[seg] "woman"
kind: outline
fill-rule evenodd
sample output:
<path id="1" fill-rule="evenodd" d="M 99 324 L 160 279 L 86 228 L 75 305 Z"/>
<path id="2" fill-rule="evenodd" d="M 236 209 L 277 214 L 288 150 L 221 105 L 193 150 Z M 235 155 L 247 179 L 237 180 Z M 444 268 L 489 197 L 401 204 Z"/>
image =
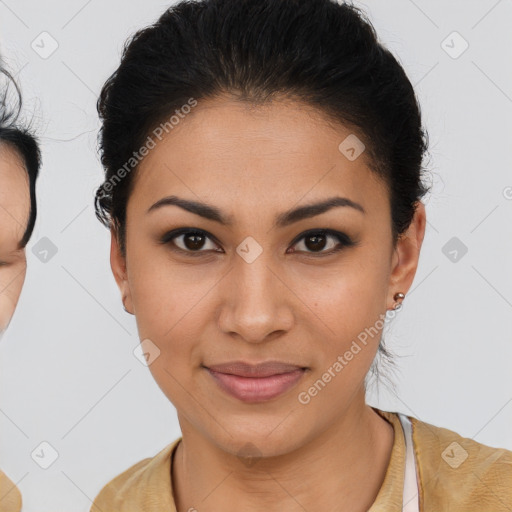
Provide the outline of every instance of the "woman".
<path id="1" fill-rule="evenodd" d="M 509 510 L 512 504 L 512 452 L 486 446 L 447 430 L 397 413 L 380 410 L 365 404 L 366 381 L 377 353 L 386 354 L 381 335 L 386 319 L 399 309 L 416 273 L 426 223 L 422 160 L 428 144 L 416 98 L 406 74 L 391 53 L 379 44 L 372 25 L 356 7 L 327 0 L 205 0 L 175 4 L 153 25 L 137 33 L 124 50 L 120 66 L 103 87 L 98 106 L 102 122 L 101 153 L 106 179 L 97 192 L 97 215 L 111 230 L 111 265 L 126 310 L 136 317 L 143 355 L 158 385 L 177 409 L 182 435 L 154 457 L 139 462 L 103 487 L 91 510 L 142 511 L 242 510 L 377 511 L 387 510 L 456 511 Z"/>
<path id="2" fill-rule="evenodd" d="M 11 321 L 20 296 L 26 273 L 26 246 L 31 236 L 35 223 L 37 210 L 35 186 L 40 166 L 40 153 L 38 143 L 32 134 L 19 123 L 19 116 L 22 102 L 20 92 L 13 78 L 7 71 L 0 67 L 0 75 L 7 80 L 2 85 L 0 95 L 0 340 Z M 21 510 L 21 495 L 17 486 L 0 470 L 0 511 L 5 512 L 17 512 Z M 14 109 L 10 101 L 9 89 L 14 90 L 17 96 Z"/>

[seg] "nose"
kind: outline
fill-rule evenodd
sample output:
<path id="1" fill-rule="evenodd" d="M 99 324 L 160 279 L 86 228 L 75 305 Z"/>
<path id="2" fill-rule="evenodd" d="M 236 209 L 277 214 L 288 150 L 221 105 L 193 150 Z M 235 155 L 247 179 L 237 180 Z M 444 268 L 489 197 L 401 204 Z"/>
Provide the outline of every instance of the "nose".
<path id="1" fill-rule="evenodd" d="M 219 320 L 220 330 L 234 337 L 236 336 L 250 343 L 259 343 L 287 332 L 292 328 L 294 320 L 292 300 L 294 296 L 283 280 L 264 257 L 260 255 L 255 262 L 248 263 L 238 256 L 235 260 L 234 266 L 223 284 L 223 300 Z"/>

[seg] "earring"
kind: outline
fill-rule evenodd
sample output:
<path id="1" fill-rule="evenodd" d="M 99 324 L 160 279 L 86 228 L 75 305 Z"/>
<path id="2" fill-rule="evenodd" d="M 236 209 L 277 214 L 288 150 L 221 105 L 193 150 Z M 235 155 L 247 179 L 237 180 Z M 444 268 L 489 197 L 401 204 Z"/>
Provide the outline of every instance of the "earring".
<path id="1" fill-rule="evenodd" d="M 406 297 L 405 296 L 402 292 L 397 292 L 393 297 L 395 301 L 402 300 Z M 402 307 L 402 303 L 400 302 L 398 303 L 396 303 L 393 309 L 396 310 L 400 310 Z"/>

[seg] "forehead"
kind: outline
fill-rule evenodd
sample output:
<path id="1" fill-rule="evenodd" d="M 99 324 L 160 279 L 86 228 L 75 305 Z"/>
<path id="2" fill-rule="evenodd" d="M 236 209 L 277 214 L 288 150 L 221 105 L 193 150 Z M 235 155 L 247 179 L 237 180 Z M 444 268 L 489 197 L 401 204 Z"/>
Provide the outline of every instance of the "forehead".
<path id="1" fill-rule="evenodd" d="M 0 250 L 10 249 L 14 249 L 21 239 L 25 231 L 28 220 L 30 209 L 30 202 L 29 179 L 23 162 L 19 154 L 12 148 L 9 145 L 0 143 Z"/>
<path id="2" fill-rule="evenodd" d="M 210 198 L 227 209 L 232 209 L 242 203 L 282 209 L 283 203 L 294 204 L 307 194 L 307 200 L 313 200 L 335 192 L 346 195 L 356 202 L 387 201 L 385 186 L 369 167 L 365 152 L 351 161 L 340 148 L 340 144 L 357 136 L 351 129 L 326 117 L 322 112 L 306 104 L 289 100 L 277 100 L 263 106 L 256 106 L 227 98 L 200 100 L 188 115 L 183 115 L 160 140 L 154 137 L 155 145 L 144 158 L 136 172 L 134 193 L 147 202 L 160 197 L 170 190 L 178 191 L 205 199 Z"/>

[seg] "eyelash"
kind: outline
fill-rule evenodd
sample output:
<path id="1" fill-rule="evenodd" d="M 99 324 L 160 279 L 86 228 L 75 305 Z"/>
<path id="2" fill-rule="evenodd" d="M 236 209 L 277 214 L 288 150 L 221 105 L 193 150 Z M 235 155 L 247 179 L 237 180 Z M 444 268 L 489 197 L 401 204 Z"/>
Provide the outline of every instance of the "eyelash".
<path id="1" fill-rule="evenodd" d="M 323 252 L 305 251 L 292 251 L 294 252 L 303 253 L 309 256 L 319 257 L 326 256 L 336 253 L 346 247 L 351 247 L 358 244 L 343 232 L 329 229 L 313 229 L 305 232 L 300 235 L 292 242 L 292 246 L 296 245 L 300 241 L 311 236 L 316 235 L 331 237 L 337 239 L 339 243 L 337 247 L 328 251 Z M 171 248 L 178 252 L 184 253 L 193 257 L 201 256 L 203 253 L 210 252 L 207 250 L 198 250 L 196 251 L 188 250 L 177 247 L 173 240 L 183 235 L 198 235 L 207 237 L 215 243 L 219 245 L 215 238 L 206 231 L 194 228 L 180 228 L 167 233 L 161 238 L 160 243 L 164 245 L 171 244 L 175 247 Z M 221 252 L 217 250 L 213 252 Z"/>

